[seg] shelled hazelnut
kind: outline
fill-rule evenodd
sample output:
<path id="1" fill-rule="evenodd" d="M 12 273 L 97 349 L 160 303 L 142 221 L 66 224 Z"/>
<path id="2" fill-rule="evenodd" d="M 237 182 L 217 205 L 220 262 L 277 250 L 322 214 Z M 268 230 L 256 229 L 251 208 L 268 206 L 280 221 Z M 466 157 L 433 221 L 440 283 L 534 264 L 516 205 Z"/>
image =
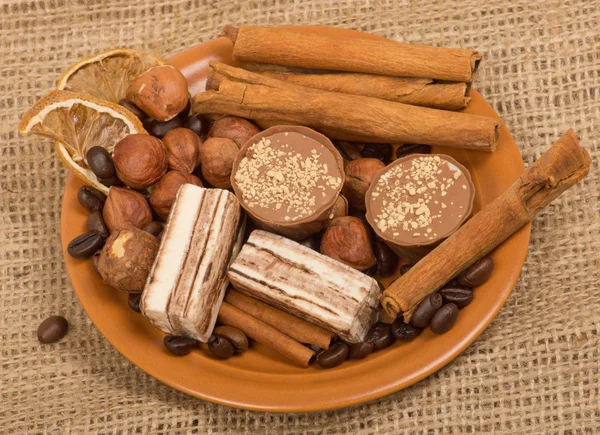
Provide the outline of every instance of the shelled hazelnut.
<path id="1" fill-rule="evenodd" d="M 378 159 L 372 158 L 359 158 L 346 164 L 345 169 L 345 180 L 342 192 L 347 199 L 350 205 L 355 208 L 361 210 L 366 210 L 365 199 L 366 192 L 375 176 L 379 171 L 385 167 L 384 163 Z"/>
<path id="2" fill-rule="evenodd" d="M 175 128 L 167 133 L 162 140 L 165 149 L 167 153 L 168 163 L 169 168 L 183 172 L 191 173 L 199 163 L 199 152 L 202 142 L 199 136 L 191 130 L 186 128 Z"/>
<path id="3" fill-rule="evenodd" d="M 182 185 L 187 183 L 199 186 L 203 186 L 201 180 L 197 177 L 188 173 L 179 171 L 170 171 L 165 174 L 158 183 L 153 186 L 150 196 L 149 201 L 152 208 L 157 215 L 163 219 L 167 218 L 172 207 L 179 189 Z"/>
<path id="4" fill-rule="evenodd" d="M 227 138 L 220 138 L 214 137 L 206 140 L 202 145 L 200 149 L 201 172 L 205 180 L 210 184 L 215 187 L 226 189 L 232 188 L 230 180 L 234 157 L 239 150 L 239 146 L 233 139 Z"/>
<path id="5" fill-rule="evenodd" d="M 113 161 L 118 176 L 126 185 L 135 189 L 144 189 L 155 183 L 166 173 L 168 166 L 167 154 L 160 140 L 152 136 L 144 134 L 133 134 L 125 137 L 115 145 L 113 156 Z"/>
<path id="6" fill-rule="evenodd" d="M 142 194 L 130 189 L 111 187 L 103 209 L 103 215 L 104 221 L 111 233 L 126 226 L 132 226 L 138 228 L 142 228 L 152 221 L 152 213 L 147 201 Z"/>
<path id="7" fill-rule="evenodd" d="M 345 264 L 358 270 L 363 271 L 375 265 L 376 261 L 374 254 L 370 235 L 364 223 L 358 218 L 350 216 L 336 218 L 329 224 L 322 237 L 320 250 L 322 254 L 326 255 Z"/>
<path id="8" fill-rule="evenodd" d="M 238 143 L 241 148 L 247 141 L 255 135 L 260 132 L 259 128 L 251 122 L 245 119 L 233 116 L 226 116 L 214 121 L 208 133 L 208 138 L 216 137 L 232 139 Z"/>

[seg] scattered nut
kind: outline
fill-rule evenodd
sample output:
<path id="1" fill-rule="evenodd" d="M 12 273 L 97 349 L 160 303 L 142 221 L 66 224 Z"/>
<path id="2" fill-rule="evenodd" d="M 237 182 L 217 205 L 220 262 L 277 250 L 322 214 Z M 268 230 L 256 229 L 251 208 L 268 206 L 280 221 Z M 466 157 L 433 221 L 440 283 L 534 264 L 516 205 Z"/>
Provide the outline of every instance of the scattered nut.
<path id="1" fill-rule="evenodd" d="M 184 184 L 193 184 L 197 186 L 203 186 L 201 180 L 195 176 L 185 172 L 177 171 L 170 171 L 163 176 L 152 188 L 149 200 L 151 206 L 157 215 L 166 220 L 168 216 L 175 200 L 179 188 Z"/>
<path id="2" fill-rule="evenodd" d="M 375 265 L 376 261 L 373 250 L 371 239 L 368 231 L 364 223 L 358 218 L 350 216 L 335 218 L 329 225 L 325 231 L 322 237 L 320 250 L 322 254 L 326 255 L 358 270 L 363 271 Z"/>
<path id="3" fill-rule="evenodd" d="M 260 132 L 260 129 L 253 123 L 245 119 L 233 116 L 226 116 L 215 121 L 208 132 L 208 138 L 215 137 L 227 138 L 232 139 L 237 142 L 240 147 L 244 145 L 250 138 Z"/>
<path id="4" fill-rule="evenodd" d="M 182 73 L 174 67 L 167 65 L 162 65 L 153 67 L 133 80 L 127 90 L 127 99 L 131 100 L 134 104 L 149 116 L 159 121 L 167 121 L 172 119 L 184 110 L 189 100 L 189 96 L 187 82 Z"/>
<path id="5" fill-rule="evenodd" d="M 130 189 L 111 187 L 103 211 L 103 215 L 104 221 L 110 232 L 120 229 L 126 226 L 133 226 L 137 228 L 142 228 L 152 221 L 152 213 L 150 207 L 143 195 Z"/>
<path id="6" fill-rule="evenodd" d="M 199 151 L 202 143 L 200 138 L 196 133 L 189 129 L 185 128 L 175 128 L 167 133 L 162 140 L 167 154 L 169 169 L 177 170 L 182 172 L 191 173 L 199 163 Z"/>
<path id="7" fill-rule="evenodd" d="M 144 134 L 133 134 L 127 136 L 115 145 L 113 156 L 113 160 L 119 179 L 123 181 L 126 185 L 135 189 L 144 189 L 155 183 L 166 173 L 168 166 L 167 154 L 160 140 L 152 136 Z"/>
<path id="8" fill-rule="evenodd" d="M 220 188 L 227 189 L 231 188 L 231 182 L 230 180 L 234 157 L 239 150 L 239 146 L 233 139 L 227 138 L 219 138 L 213 137 L 205 141 L 200 148 L 200 157 L 202 174 L 205 180 L 213 186 Z"/>
<path id="9" fill-rule="evenodd" d="M 347 199 L 350 205 L 355 208 L 361 210 L 365 210 L 365 194 L 375 176 L 381 169 L 385 168 L 385 164 L 379 160 L 374 158 L 359 158 L 348 163 L 345 168 L 345 180 L 342 192 Z"/>
<path id="10" fill-rule="evenodd" d="M 145 285 L 146 280 L 150 272 L 159 247 L 159 240 L 149 233 L 140 229 L 130 227 L 114 231 L 110 236 L 100 254 L 98 261 L 98 269 L 103 280 L 108 284 L 120 290 L 128 292 L 141 292 Z"/>
<path id="11" fill-rule="evenodd" d="M 339 195 L 330 213 L 328 221 L 324 224 L 327 225 L 336 218 L 346 216 L 348 215 L 348 201 L 343 195 Z"/>

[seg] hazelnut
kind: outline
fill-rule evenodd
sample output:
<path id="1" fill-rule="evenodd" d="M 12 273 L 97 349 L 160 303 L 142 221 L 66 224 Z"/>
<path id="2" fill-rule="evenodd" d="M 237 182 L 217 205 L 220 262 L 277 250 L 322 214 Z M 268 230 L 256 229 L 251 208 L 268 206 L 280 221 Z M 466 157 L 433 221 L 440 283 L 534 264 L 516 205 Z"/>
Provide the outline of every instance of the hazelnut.
<path id="1" fill-rule="evenodd" d="M 189 173 L 193 171 L 198 164 L 199 160 L 199 150 L 202 143 L 200 137 L 192 130 L 185 128 L 175 128 L 167 133 L 162 140 L 164 147 L 167 153 L 168 163 L 168 167 L 171 169 Z"/>
<path id="2" fill-rule="evenodd" d="M 335 218 L 329 225 L 322 236 L 320 249 L 321 253 L 341 262 L 358 270 L 363 271 L 375 265 L 376 261 L 374 254 L 370 235 L 364 223 L 358 218 L 349 216 Z"/>
<path id="3" fill-rule="evenodd" d="M 348 163 L 345 167 L 345 181 L 342 190 L 343 195 L 347 198 L 350 205 L 355 208 L 361 210 L 365 210 L 365 196 L 368 189 L 375 176 L 386 165 L 381 161 L 374 158 L 359 158 Z"/>
<path id="4" fill-rule="evenodd" d="M 226 116 L 215 121 L 212 125 L 208 133 L 208 138 L 217 137 L 233 139 L 238 143 L 241 148 L 250 138 L 260 132 L 260 129 L 253 123 L 245 119 L 233 116 Z"/>
<path id="5" fill-rule="evenodd" d="M 200 149 L 200 153 L 201 169 L 202 175 L 206 181 L 215 187 L 226 189 L 231 188 L 231 183 L 230 179 L 234 158 L 239 149 L 238 144 L 233 140 L 229 138 L 218 138 L 214 137 L 206 140 L 202 145 Z"/>
<path id="6" fill-rule="evenodd" d="M 168 166 L 167 154 L 160 140 L 152 136 L 144 134 L 133 134 L 125 137 L 115 145 L 113 156 L 113 162 L 117 172 L 118 178 L 131 188 L 138 189 L 144 189 L 155 183 L 166 173 Z"/>
<path id="7" fill-rule="evenodd" d="M 133 80 L 130 84 L 126 94 L 127 98 L 149 116 L 159 121 L 169 121 L 185 109 L 189 101 L 189 95 L 186 79 L 180 71 L 169 65 L 162 65 L 153 67 Z"/>
<path id="8" fill-rule="evenodd" d="M 113 232 L 102 249 L 98 261 L 98 270 L 103 280 L 108 284 L 120 290 L 128 292 L 140 292 L 144 289 L 145 283 L 152 267 L 159 248 L 159 242 L 157 238 L 149 233 L 140 229 L 129 227 Z"/>
<path id="9" fill-rule="evenodd" d="M 159 217 L 166 219 L 169 214 L 176 197 L 178 191 L 181 186 L 186 183 L 193 184 L 197 186 L 203 186 L 201 180 L 197 177 L 186 172 L 176 171 L 170 171 L 165 174 L 157 184 L 152 187 L 149 201 L 152 208 Z"/>
<path id="10" fill-rule="evenodd" d="M 329 224 L 333 220 L 339 217 L 348 216 L 348 201 L 343 195 L 339 195 L 329 215 L 329 220 L 325 223 Z"/>
<path id="11" fill-rule="evenodd" d="M 152 213 L 150 207 L 142 194 L 133 190 L 124 188 L 111 187 L 103 209 L 103 215 L 104 221 L 109 230 L 112 232 L 127 226 L 132 226 L 138 228 L 142 228 L 152 221 Z"/>

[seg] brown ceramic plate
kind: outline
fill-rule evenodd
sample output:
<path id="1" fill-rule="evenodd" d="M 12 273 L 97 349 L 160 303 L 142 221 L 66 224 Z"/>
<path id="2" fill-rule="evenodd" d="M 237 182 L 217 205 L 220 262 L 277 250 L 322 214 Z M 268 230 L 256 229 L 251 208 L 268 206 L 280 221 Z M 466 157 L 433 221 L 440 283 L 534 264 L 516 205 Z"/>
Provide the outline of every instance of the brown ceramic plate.
<path id="1" fill-rule="evenodd" d="M 501 309 L 517 280 L 527 251 L 530 227 L 526 226 L 493 252 L 496 268 L 490 280 L 477 290 L 473 302 L 461 311 L 455 327 L 443 335 L 436 335 L 427 330 L 410 343 L 400 343 L 360 361 L 349 361 L 334 369 L 324 370 L 313 366 L 307 369 L 297 368 L 275 353 L 257 344 L 243 356 L 217 362 L 201 350 L 184 357 L 171 356 L 162 346 L 163 334 L 142 317 L 128 308 L 126 295 L 103 284 L 94 272 L 90 261 L 73 259 L 66 252 L 68 241 L 85 231 L 86 211 L 77 203 L 76 192 L 81 184 L 74 176 L 69 175 L 64 193 L 61 221 L 62 245 L 66 266 L 74 288 L 84 308 L 103 335 L 128 359 L 150 375 L 179 390 L 202 399 L 227 405 L 254 410 L 289 412 L 323 410 L 355 404 L 377 398 L 411 385 L 433 373 L 453 359 L 480 335 Z M 433 150 L 448 153 L 471 170 L 477 191 L 474 212 L 498 196 L 520 175 L 524 167 L 519 151 L 507 129 L 502 126 L 497 151 L 493 154 L 444 149 Z M 172 58 L 170 62 L 181 69 L 188 79 L 193 93 L 203 89 L 209 59 L 231 60 L 231 45 L 227 40 L 219 39 L 192 48 Z M 471 103 L 466 112 L 497 116 L 479 93 L 473 90 Z M 350 30 L 315 28 L 333 35 L 347 34 Z"/>

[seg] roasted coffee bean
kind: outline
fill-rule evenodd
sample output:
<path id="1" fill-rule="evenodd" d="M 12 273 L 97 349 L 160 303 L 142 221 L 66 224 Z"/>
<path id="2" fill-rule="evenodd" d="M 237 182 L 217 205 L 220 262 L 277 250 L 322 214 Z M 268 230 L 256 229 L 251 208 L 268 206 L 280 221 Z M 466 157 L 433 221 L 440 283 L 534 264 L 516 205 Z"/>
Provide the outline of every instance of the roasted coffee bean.
<path id="1" fill-rule="evenodd" d="M 131 101 L 127 99 L 124 98 L 119 101 L 119 105 L 127 109 L 135 115 L 136 117 L 142 121 L 148 117 L 145 112 L 144 112 L 139 108 Z"/>
<path id="2" fill-rule="evenodd" d="M 67 334 L 69 327 L 68 321 L 62 316 L 55 315 L 47 318 L 40 324 L 37 330 L 37 337 L 40 342 L 45 344 L 57 342 Z"/>
<path id="3" fill-rule="evenodd" d="M 235 353 L 239 354 L 247 351 L 249 346 L 247 337 L 245 333 L 239 329 L 234 327 L 228 326 L 220 326 L 215 328 L 214 329 L 213 334 L 226 339 L 229 340 L 235 349 Z"/>
<path id="4" fill-rule="evenodd" d="M 401 275 L 403 275 L 407 273 L 414 265 L 412 264 L 405 264 L 400 267 L 400 271 Z"/>
<path id="5" fill-rule="evenodd" d="M 115 174 L 115 168 L 111 157 L 108 151 L 103 146 L 94 146 L 89 149 L 86 154 L 86 160 L 91 170 L 98 178 L 105 179 L 111 179 Z"/>
<path id="6" fill-rule="evenodd" d="M 361 153 L 357 145 L 353 143 L 342 141 L 336 141 L 336 147 L 342 156 L 344 160 L 351 161 L 362 157 Z"/>
<path id="7" fill-rule="evenodd" d="M 168 335 L 164 337 L 163 342 L 168 351 L 174 355 L 181 356 L 189 354 L 193 349 L 198 347 L 198 343 L 195 339 L 187 337 L 181 336 L 176 336 Z"/>
<path id="8" fill-rule="evenodd" d="M 397 255 L 391 249 L 387 244 L 377 237 L 373 245 L 374 252 L 377 262 L 376 264 L 377 268 L 377 275 L 384 277 L 392 275 L 396 270 L 398 263 L 399 259 Z"/>
<path id="9" fill-rule="evenodd" d="M 317 354 L 316 358 L 316 362 L 320 367 L 325 368 L 332 368 L 338 366 L 344 362 L 347 358 L 349 353 L 349 346 L 345 343 L 339 342 L 332 345 L 328 350 L 324 350 Z"/>
<path id="10" fill-rule="evenodd" d="M 430 325 L 431 330 L 435 333 L 440 334 L 447 332 L 455 323 L 457 319 L 458 315 L 458 307 L 454 303 L 450 303 L 444 305 L 436 311 L 434 315 L 431 320 Z"/>
<path id="11" fill-rule="evenodd" d="M 101 277 L 100 271 L 99 270 L 98 265 L 100 254 L 101 251 L 99 250 L 94 253 L 91 259 L 93 269 L 98 276 Z"/>
<path id="12" fill-rule="evenodd" d="M 368 276 L 373 277 L 377 272 L 377 264 L 374 265 L 362 272 Z"/>
<path id="13" fill-rule="evenodd" d="M 109 236 L 109 231 L 104 222 L 103 216 L 101 211 L 96 210 L 88 216 L 86 225 L 88 232 L 95 232 L 101 235 L 106 238 Z"/>
<path id="14" fill-rule="evenodd" d="M 172 129 L 182 127 L 183 123 L 182 119 L 178 115 L 169 121 L 161 122 L 151 118 L 146 118 L 143 122 L 144 129 L 150 134 L 161 139 Z"/>
<path id="15" fill-rule="evenodd" d="M 88 258 L 93 256 L 95 252 L 102 248 L 106 238 L 102 235 L 95 232 L 87 233 L 78 236 L 69 243 L 68 248 L 68 252 L 72 257 L 80 259 Z"/>
<path id="16" fill-rule="evenodd" d="M 392 146 L 389 144 L 376 144 L 372 143 L 370 144 L 366 144 L 361 153 L 363 158 L 375 158 L 385 162 L 390 159 L 390 157 L 392 150 Z"/>
<path id="17" fill-rule="evenodd" d="M 402 317 L 398 317 L 392 324 L 391 327 L 391 331 L 394 337 L 399 340 L 406 341 L 410 340 L 414 338 L 419 335 L 422 329 L 414 326 L 415 325 L 405 323 Z"/>
<path id="18" fill-rule="evenodd" d="M 472 301 L 473 297 L 473 292 L 471 289 L 464 287 L 452 285 L 443 287 L 438 293 L 442 296 L 444 303 L 454 303 L 458 308 L 462 308 L 468 305 Z"/>
<path id="19" fill-rule="evenodd" d="M 139 313 L 141 312 L 140 305 L 141 298 L 142 294 L 140 293 L 130 293 L 128 296 L 128 304 L 130 308 L 134 311 Z"/>
<path id="20" fill-rule="evenodd" d="M 396 153 L 396 158 L 401 158 L 413 154 L 431 154 L 431 146 L 427 145 L 419 144 L 405 144 L 397 148 Z"/>
<path id="21" fill-rule="evenodd" d="M 206 120 L 200 115 L 189 115 L 185 120 L 183 126 L 195 132 L 201 138 L 205 136 L 208 130 Z"/>
<path id="22" fill-rule="evenodd" d="M 363 359 L 374 351 L 374 342 L 365 341 L 363 342 L 355 343 L 350 345 L 350 349 L 348 359 Z"/>
<path id="23" fill-rule="evenodd" d="M 163 231 L 164 227 L 162 223 L 156 221 L 152 221 L 143 228 L 145 232 L 146 231 L 155 236 L 157 236 Z"/>
<path id="24" fill-rule="evenodd" d="M 109 178 L 103 179 L 105 178 L 98 178 L 99 182 L 106 186 L 122 186 L 125 184 L 117 177 L 116 173 L 115 175 Z"/>
<path id="25" fill-rule="evenodd" d="M 380 350 L 388 347 L 392 345 L 395 341 L 395 337 L 392 335 L 389 324 L 378 322 L 370 329 L 365 338 L 365 341 L 373 342 L 374 346 L 374 351 Z"/>
<path id="26" fill-rule="evenodd" d="M 494 266 L 494 262 L 491 257 L 482 258 L 460 274 L 457 278 L 459 284 L 472 288 L 484 284 L 491 276 Z"/>
<path id="27" fill-rule="evenodd" d="M 319 252 L 320 245 L 320 241 L 317 237 L 313 236 L 302 240 L 298 242 L 298 243 L 315 251 Z"/>
<path id="28" fill-rule="evenodd" d="M 316 345 L 312 344 L 307 344 L 308 347 L 312 350 L 317 353 L 323 350 L 322 349 L 322 348 Z"/>
<path id="29" fill-rule="evenodd" d="M 219 336 L 215 335 L 211 335 L 208 341 L 209 352 L 210 351 L 212 355 L 219 359 L 227 359 L 232 356 L 235 352 L 235 348 L 233 344 L 226 338 Z"/>
<path id="30" fill-rule="evenodd" d="M 102 210 L 104 204 L 106 200 L 106 196 L 102 192 L 95 188 L 90 186 L 83 186 L 78 189 L 78 193 L 77 195 L 78 201 L 88 212 L 92 212 L 98 210 Z"/>
<path id="31" fill-rule="evenodd" d="M 415 326 L 421 328 L 428 326 L 432 318 L 435 313 L 442 305 L 443 301 L 442 296 L 437 293 L 434 293 L 427 296 L 418 306 L 414 312 L 411 319 L 411 323 Z"/>

